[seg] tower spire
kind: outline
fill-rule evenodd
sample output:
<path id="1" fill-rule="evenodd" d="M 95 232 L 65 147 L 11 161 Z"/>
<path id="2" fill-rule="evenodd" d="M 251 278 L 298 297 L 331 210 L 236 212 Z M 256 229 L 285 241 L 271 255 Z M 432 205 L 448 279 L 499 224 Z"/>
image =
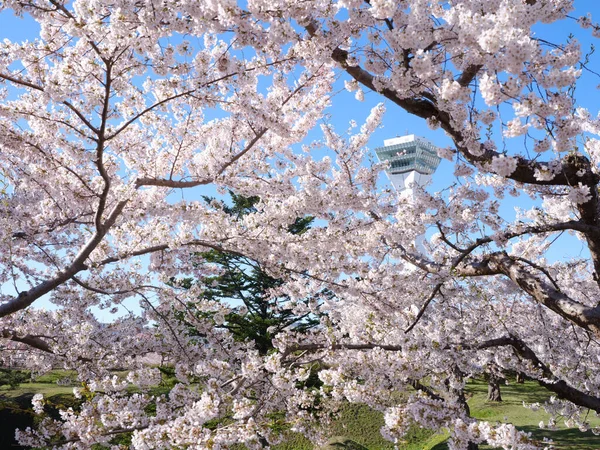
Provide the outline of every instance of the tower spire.
<path id="1" fill-rule="evenodd" d="M 394 188 L 400 193 L 412 194 L 412 185 L 425 186 L 439 165 L 441 159 L 437 154 L 437 148 L 432 143 L 425 139 L 411 134 L 390 139 L 384 140 L 384 146 L 375 149 L 377 155 L 380 161 L 389 161 L 390 165 L 386 171 Z"/>

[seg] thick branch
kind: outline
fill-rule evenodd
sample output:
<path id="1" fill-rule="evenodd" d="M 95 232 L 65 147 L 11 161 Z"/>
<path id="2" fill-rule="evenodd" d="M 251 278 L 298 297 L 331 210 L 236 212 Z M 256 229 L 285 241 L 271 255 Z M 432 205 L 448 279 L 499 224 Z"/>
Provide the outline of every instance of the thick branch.
<path id="1" fill-rule="evenodd" d="M 367 88 L 379 93 L 411 114 L 425 119 L 436 118 L 442 127 L 452 138 L 457 148 L 470 163 L 482 163 L 491 162 L 493 158 L 502 155 L 495 151 L 481 147 L 482 155 L 472 155 L 464 145 L 464 137 L 460 130 L 455 128 L 448 113 L 438 108 L 435 97 L 427 95 L 408 97 L 401 97 L 393 89 L 385 88 L 379 90 L 375 88 L 373 75 L 361 67 L 348 64 L 349 52 L 336 47 L 332 53 L 332 59 L 336 62 L 352 77 Z M 535 177 L 536 170 L 543 172 L 550 172 L 549 163 L 533 161 L 519 156 L 516 170 L 508 178 L 519 182 L 538 185 L 558 185 L 569 186 L 581 183 L 590 186 L 594 186 L 600 182 L 600 175 L 592 172 L 589 160 L 582 155 L 567 155 L 561 160 L 562 168 L 552 180 L 540 180 Z M 466 69 L 464 73 L 459 77 L 459 83 L 468 84 L 482 67 L 474 66 Z M 305 27 L 311 36 L 316 33 L 316 28 L 312 24 Z M 583 168 L 583 174 L 579 171 Z"/>
<path id="2" fill-rule="evenodd" d="M 477 75 L 482 68 L 482 65 L 470 65 L 465 69 L 459 77 L 457 81 L 463 87 L 468 85 Z"/>
<path id="3" fill-rule="evenodd" d="M 534 367 L 542 371 L 541 378 L 536 380 L 540 385 L 557 394 L 561 398 L 569 401 L 575 404 L 595 411 L 600 413 L 600 398 L 591 395 L 570 386 L 563 380 L 557 378 L 547 365 L 542 362 L 531 348 L 524 342 L 515 336 L 510 335 L 508 336 L 490 340 L 474 346 L 461 346 L 466 349 L 470 348 L 479 350 L 496 347 L 505 346 L 509 346 L 513 347 L 518 355 L 522 358 L 531 362 Z"/>
<path id="4" fill-rule="evenodd" d="M 498 252 L 476 258 L 466 258 L 477 246 L 492 240 L 491 238 L 482 238 L 463 251 L 453 262 L 451 269 L 452 275 L 463 277 L 476 277 L 483 276 L 504 275 L 508 277 L 526 293 L 530 295 L 533 299 L 578 326 L 600 336 L 600 306 L 592 307 L 583 304 L 573 299 L 558 289 L 554 280 L 549 277 L 550 283 L 533 274 L 524 266 L 505 252 Z M 401 245 L 395 246 L 402 251 L 402 258 L 429 273 L 436 273 L 443 269 L 441 265 L 427 260 L 420 255 L 415 255 L 407 252 Z M 532 227 L 543 232 L 557 231 L 561 229 L 589 229 L 587 225 L 576 222 L 565 222 L 557 224 L 538 227 Z M 536 265 L 526 262 L 530 266 L 537 269 Z M 547 271 L 541 270 L 544 275 L 549 276 Z M 522 231 L 514 235 L 526 234 Z M 532 228 L 527 231 L 531 232 Z"/>
<path id="5" fill-rule="evenodd" d="M 112 62 L 106 62 L 105 89 L 101 117 L 101 124 L 98 133 L 98 137 L 96 151 L 96 165 L 99 173 L 104 183 L 104 186 L 99 198 L 99 202 L 95 217 L 95 225 L 97 230 L 100 230 L 102 226 L 102 218 L 106 205 L 111 186 L 111 180 L 104 165 L 105 136 L 110 105 L 111 88 L 112 80 Z"/>
<path id="6" fill-rule="evenodd" d="M 14 330 L 6 329 L 2 329 L 0 335 L 2 338 L 22 343 L 47 353 L 54 353 L 51 349 L 49 345 L 44 340 L 37 336 L 29 335 L 19 336 Z"/>
<path id="7" fill-rule="evenodd" d="M 502 274 L 507 276 L 525 292 L 538 302 L 573 323 L 591 332 L 600 337 L 600 307 L 590 307 L 574 300 L 544 280 L 539 278 L 504 252 L 497 252 L 468 263 L 462 264 L 456 268 L 455 275 L 462 276 L 481 276 Z"/>
<path id="8" fill-rule="evenodd" d="M 541 377 L 537 380 L 540 385 L 555 393 L 561 398 L 580 406 L 600 412 L 600 398 L 586 393 L 569 385 L 563 380 L 557 378 L 547 365 L 543 363 L 526 343 L 514 336 L 509 336 L 493 339 L 477 344 L 460 344 L 459 348 L 465 350 L 483 350 L 496 347 L 511 346 L 521 358 L 528 360 L 537 369 L 541 370 Z M 282 359 L 297 351 L 342 350 L 369 350 L 377 348 L 387 351 L 401 351 L 403 347 L 395 345 L 384 345 L 367 343 L 359 344 L 326 344 L 312 343 L 310 344 L 300 344 L 286 348 L 282 355 Z M 422 385 L 418 380 L 408 379 L 407 382 L 416 389 L 424 391 L 427 395 L 439 397 L 428 388 Z M 454 347 L 447 346 L 446 351 Z"/>

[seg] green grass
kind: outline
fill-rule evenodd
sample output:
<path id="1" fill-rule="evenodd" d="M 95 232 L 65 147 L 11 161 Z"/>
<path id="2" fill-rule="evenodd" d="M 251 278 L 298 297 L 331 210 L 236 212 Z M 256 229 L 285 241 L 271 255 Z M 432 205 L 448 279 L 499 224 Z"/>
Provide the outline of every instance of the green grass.
<path id="1" fill-rule="evenodd" d="M 388 441 L 384 440 L 379 431 L 384 424 L 384 422 L 382 414 L 369 408 L 364 405 L 353 405 L 350 404 L 343 406 L 340 412 L 340 418 L 333 423 L 330 432 L 330 436 L 343 436 L 356 442 L 369 449 L 393 449 L 393 444 Z"/>
<path id="2" fill-rule="evenodd" d="M 540 429 L 538 425 L 540 421 L 547 422 L 549 416 L 541 409 L 533 411 L 522 406 L 523 400 L 527 403 L 544 403 L 552 394 L 536 383 L 528 381 L 523 384 L 513 383 L 501 386 L 503 402 L 499 403 L 487 402 L 487 384 L 480 380 L 472 380 L 467 385 L 467 396 L 473 417 L 493 423 L 509 421 L 514 424 L 521 430 L 531 433 L 533 439 L 540 441 L 544 438 L 553 439 L 556 450 L 600 450 L 600 436 L 594 436 L 591 432 L 583 433 L 575 429 L 567 429 L 562 422 L 557 423 L 558 429 L 553 431 Z M 382 414 L 362 405 L 354 405 L 348 404 L 341 409 L 339 419 L 335 420 L 329 430 L 329 436 L 333 438 L 332 444 L 322 450 L 351 449 L 385 450 L 393 449 L 394 445 L 381 437 L 379 430 L 384 424 Z M 20 404 L 22 408 L 27 408 L 34 393 L 42 393 L 58 407 L 62 404 L 67 405 L 73 400 L 72 394 L 73 386 L 57 386 L 56 381 L 70 377 L 74 380 L 74 373 L 66 371 L 53 371 L 32 381 L 24 383 L 15 389 L 5 386 L 0 386 L 0 411 L 3 405 Z M 405 450 L 443 450 L 448 448 L 446 443 L 447 433 L 442 430 L 434 431 L 414 427 L 397 448 Z M 273 446 L 273 450 L 313 450 L 312 444 L 299 433 L 286 433 L 286 442 Z M 600 420 L 591 412 L 588 419 L 592 426 L 600 426 Z M 353 446 L 344 445 L 343 441 L 354 442 Z M 156 389 L 168 389 L 168 385 Z M 491 449 L 487 445 L 481 449 Z"/>
<path id="3" fill-rule="evenodd" d="M 35 376 L 33 381 L 37 383 L 54 384 L 62 380 L 71 379 L 75 384 L 77 379 L 77 374 L 75 371 L 65 370 L 60 370 L 56 369 L 36 377 Z"/>
<path id="4" fill-rule="evenodd" d="M 332 445 L 326 446 L 324 450 L 344 449 L 351 450 L 357 449 L 380 450 L 394 450 L 394 444 L 384 439 L 379 432 L 384 423 L 383 415 L 364 405 L 346 404 L 339 412 L 339 417 L 330 426 L 328 434 L 332 439 Z M 441 439 L 433 431 L 416 427 L 405 437 L 406 445 L 399 447 L 406 450 L 421 450 L 424 443 L 431 442 L 434 446 Z M 286 437 L 286 441 L 271 448 L 275 450 L 312 450 L 313 446 L 308 440 L 298 433 L 289 433 Z M 347 440 L 353 442 L 355 446 L 345 446 L 341 443 Z"/>
<path id="5" fill-rule="evenodd" d="M 46 397 L 61 394 L 73 394 L 73 386 L 60 386 L 55 384 L 32 382 L 30 383 L 25 383 L 14 389 L 10 389 L 5 386 L 0 387 L 0 397 L 15 398 L 20 397 L 24 395 L 42 393 Z"/>
<path id="6" fill-rule="evenodd" d="M 576 429 L 567 429 L 563 422 L 557 423 L 557 430 L 547 430 L 538 428 L 540 421 L 547 422 L 549 415 L 541 408 L 536 411 L 523 407 L 523 401 L 529 404 L 538 402 L 542 404 L 554 394 L 534 382 L 528 381 L 523 384 L 513 383 L 501 386 L 503 403 L 487 402 L 487 384 L 480 380 L 472 380 L 467 385 L 467 394 L 472 416 L 492 423 L 507 421 L 514 424 L 518 429 L 530 433 L 532 438 L 541 443 L 544 438 L 552 439 L 557 450 L 600 450 L 600 437 L 590 432 L 583 433 Z M 382 439 L 378 430 L 383 424 L 382 415 L 361 405 L 349 405 L 339 421 L 332 428 L 332 435 L 339 435 L 352 440 L 371 450 L 383 450 L 392 449 L 394 445 Z M 433 431 L 414 428 L 405 438 L 405 442 L 397 448 L 404 450 L 447 450 L 447 433 L 442 430 L 437 434 Z M 587 418 L 592 426 L 600 426 L 600 419 L 591 412 Z M 286 450 L 310 448 L 311 447 L 285 447 Z M 481 450 L 488 450 L 492 447 L 481 445 Z"/>
<path id="7" fill-rule="evenodd" d="M 502 397 L 503 401 L 499 403 L 487 402 L 487 385 L 481 381 L 471 381 L 467 386 L 467 392 L 471 397 L 468 401 L 473 417 L 491 422 L 504 421 L 505 417 L 519 429 L 531 433 L 533 439 L 540 441 L 544 438 L 553 439 L 555 449 L 600 450 L 600 436 L 595 436 L 590 432 L 583 433 L 576 429 L 567 429 L 563 421 L 557 421 L 557 430 L 547 430 L 539 428 L 539 423 L 543 420 L 546 424 L 549 416 L 541 407 L 537 412 L 523 407 L 523 401 L 529 404 L 538 402 L 542 404 L 554 394 L 532 381 L 527 381 L 523 384 L 513 383 L 501 386 Z M 596 417 L 594 413 L 590 412 L 588 420 L 592 426 L 600 426 L 600 418 Z M 483 446 L 482 448 L 491 448 Z"/>
<path id="8" fill-rule="evenodd" d="M 76 372 L 64 370 L 53 370 L 49 372 L 34 378 L 30 381 L 21 383 L 18 387 L 12 388 L 7 385 L 0 386 L 0 398 L 13 398 L 40 393 L 44 394 L 46 397 L 61 394 L 73 394 L 73 386 L 80 385 L 76 380 Z M 72 381 L 69 385 L 60 385 L 56 382 L 67 380 L 68 378 Z"/>

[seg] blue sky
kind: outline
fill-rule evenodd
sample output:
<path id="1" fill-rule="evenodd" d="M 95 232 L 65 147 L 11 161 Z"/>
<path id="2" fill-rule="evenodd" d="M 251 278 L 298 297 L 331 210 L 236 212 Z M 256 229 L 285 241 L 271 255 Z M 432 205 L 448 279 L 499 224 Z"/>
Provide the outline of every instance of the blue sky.
<path id="1" fill-rule="evenodd" d="M 369 144 L 371 149 L 382 145 L 383 139 L 408 133 L 424 136 L 438 146 L 448 146 L 452 143 L 441 130 L 430 131 L 424 120 L 411 116 L 389 102 L 385 101 L 387 109 L 382 128 L 374 133 Z M 365 101 L 361 103 L 355 100 L 353 94 L 343 92 L 335 97 L 333 107 L 330 112 L 330 120 L 339 132 L 346 129 L 350 120 L 355 119 L 360 125 L 368 115 L 372 107 L 384 100 L 380 95 L 372 92 L 366 92 Z M 39 29 L 36 22 L 28 16 L 16 17 L 9 11 L 0 11 L 0 39 L 8 39 L 12 41 L 32 40 L 36 37 Z M 565 42 L 571 33 L 575 34 L 585 50 L 599 44 L 600 40 L 592 38 L 589 30 L 582 32 L 572 20 L 566 20 L 550 26 L 541 24 L 535 30 L 538 37 L 559 43 Z M 600 78 L 594 75 L 584 73 L 576 94 L 579 105 L 589 109 L 593 114 L 597 114 L 600 97 L 597 87 L 600 83 Z M 571 16 L 578 17 L 591 12 L 593 19 L 600 21 L 600 2 L 595 0 L 575 0 L 576 11 Z M 435 175 L 432 190 L 442 189 L 450 184 L 453 180 L 451 163 L 443 161 Z M 600 71 L 600 51 L 592 55 L 589 66 Z"/>
<path id="2" fill-rule="evenodd" d="M 369 144 L 371 150 L 382 145 L 384 139 L 399 135 L 412 134 L 423 136 L 439 146 L 448 146 L 452 143 L 441 130 L 431 131 L 423 120 L 409 115 L 393 104 L 386 102 L 387 112 L 384 118 L 383 127 L 374 133 Z M 384 100 L 379 94 L 366 92 L 365 101 L 361 103 L 354 99 L 354 94 L 343 91 L 334 98 L 329 120 L 340 133 L 347 128 L 350 120 L 355 120 L 360 125 L 369 114 L 372 107 Z M 600 40 L 592 38 L 589 30 L 581 31 L 572 19 L 551 25 L 540 25 L 535 28 L 536 36 L 557 43 L 564 43 L 571 33 L 575 34 L 582 45 L 584 53 L 594 45 L 598 45 Z M 28 16 L 21 18 L 14 17 L 10 11 L 1 11 L 0 16 L 0 39 L 8 39 L 12 41 L 32 40 L 36 37 L 38 29 L 37 24 Z M 598 76 L 585 72 L 577 88 L 576 97 L 579 104 L 589 109 L 592 115 L 597 115 L 600 96 L 597 87 L 600 83 Z M 550 254 L 550 259 L 560 259 L 570 256 L 581 256 L 584 247 L 575 238 L 565 238 L 556 244 Z M 434 176 L 430 191 L 442 190 L 455 181 L 453 174 L 453 165 L 444 159 Z M 593 20 L 600 21 L 600 1 L 592 0 L 575 0 L 576 10 L 571 16 L 577 17 L 590 13 Z M 508 216 L 512 215 L 515 206 L 524 207 L 531 202 L 521 198 L 505 202 L 502 212 Z M 591 56 L 589 67 L 600 73 L 600 51 Z M 515 140 L 511 144 L 516 150 L 522 141 Z M 382 177 L 382 186 L 386 178 Z M 342 78 L 339 83 L 342 88 Z M 317 132 L 313 136 L 318 137 Z"/>

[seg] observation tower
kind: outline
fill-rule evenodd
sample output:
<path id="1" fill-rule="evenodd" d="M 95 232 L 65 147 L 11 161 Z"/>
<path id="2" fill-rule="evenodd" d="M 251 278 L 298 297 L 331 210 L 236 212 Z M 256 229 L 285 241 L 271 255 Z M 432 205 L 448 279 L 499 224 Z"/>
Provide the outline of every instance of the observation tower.
<path id="1" fill-rule="evenodd" d="M 384 146 L 376 148 L 375 151 L 380 161 L 390 161 L 390 165 L 386 172 L 397 193 L 412 196 L 413 192 L 411 185 L 417 185 L 423 188 L 430 180 L 432 175 L 440 164 L 441 159 L 437 154 L 437 149 L 432 143 L 425 139 L 413 134 L 384 140 Z"/>

